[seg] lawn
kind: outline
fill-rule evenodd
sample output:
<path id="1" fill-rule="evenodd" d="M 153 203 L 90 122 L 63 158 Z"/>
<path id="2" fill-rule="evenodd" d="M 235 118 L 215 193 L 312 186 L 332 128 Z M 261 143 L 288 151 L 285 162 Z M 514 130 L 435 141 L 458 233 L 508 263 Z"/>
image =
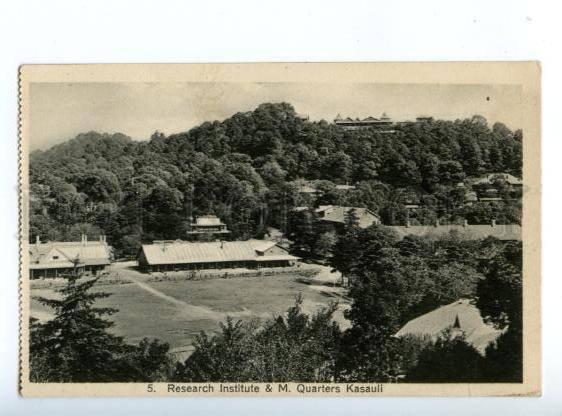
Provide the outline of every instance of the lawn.
<path id="1" fill-rule="evenodd" d="M 303 308 L 309 314 L 333 300 L 339 299 L 340 289 L 319 285 L 310 285 L 299 281 L 297 276 L 280 275 L 264 277 L 248 277 L 221 279 L 147 282 L 145 277 L 139 284 L 132 283 L 100 286 L 97 288 L 112 295 L 98 302 L 98 306 L 108 306 L 120 310 L 110 318 L 116 323 L 112 330 L 117 334 L 123 336 L 130 342 L 137 342 L 144 337 L 158 338 L 169 343 L 171 347 L 180 350 L 185 349 L 192 344 L 194 338 L 200 331 L 213 332 L 218 329 L 218 323 L 229 315 L 237 319 L 266 319 L 283 312 L 294 303 L 295 296 L 300 292 L 304 298 Z M 45 318 L 50 310 L 32 299 L 32 316 Z M 49 289 L 32 289 L 32 296 L 52 296 L 53 292 Z M 336 319 L 345 325 L 341 309 L 336 313 Z M 345 302 L 340 302 L 342 309 L 346 306 Z"/>

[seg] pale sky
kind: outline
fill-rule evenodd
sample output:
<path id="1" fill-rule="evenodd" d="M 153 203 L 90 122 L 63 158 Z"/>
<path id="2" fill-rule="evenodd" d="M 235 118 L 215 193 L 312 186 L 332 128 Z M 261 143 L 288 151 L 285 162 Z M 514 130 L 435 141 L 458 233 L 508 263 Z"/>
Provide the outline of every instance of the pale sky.
<path id="1" fill-rule="evenodd" d="M 477 114 L 484 116 L 490 125 L 499 120 L 513 130 L 520 128 L 521 112 L 521 88 L 513 85 L 467 85 L 339 83 L 152 83 L 33 83 L 31 87 L 30 126 L 30 150 L 44 149 L 72 138 L 81 132 L 96 131 L 100 133 L 123 133 L 137 140 L 147 140 L 156 129 L 167 135 L 185 131 L 205 121 L 222 120 L 238 112 L 249 111 L 266 102 L 287 102 L 292 104 L 298 113 L 308 115 L 312 121 L 324 119 L 331 122 L 339 112 L 344 117 L 380 116 L 384 112 L 394 120 L 411 120 L 420 115 L 443 119 L 465 118 Z"/>

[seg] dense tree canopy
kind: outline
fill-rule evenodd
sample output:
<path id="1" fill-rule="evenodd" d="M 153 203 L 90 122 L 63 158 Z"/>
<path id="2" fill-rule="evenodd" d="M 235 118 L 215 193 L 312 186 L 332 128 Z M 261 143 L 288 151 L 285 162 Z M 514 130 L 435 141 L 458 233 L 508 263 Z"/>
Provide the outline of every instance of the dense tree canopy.
<path id="1" fill-rule="evenodd" d="M 509 354 L 495 352 L 500 348 L 514 347 L 500 337 L 497 347 L 491 346 L 488 351 L 499 358 L 507 356 L 514 358 L 512 362 L 497 363 L 497 372 L 492 375 L 490 362 L 467 373 L 463 369 L 472 362 L 481 362 L 479 354 L 462 340 L 440 340 L 413 354 L 410 344 L 392 337 L 409 320 L 462 298 L 472 299 L 480 296 L 478 304 L 482 306 L 483 314 L 500 326 L 505 324 L 506 315 L 521 317 L 519 285 L 521 252 L 513 248 L 513 244 L 490 238 L 479 240 L 464 240 L 456 233 L 434 238 L 408 236 L 400 241 L 389 227 L 374 225 L 366 229 L 356 229 L 351 222 L 338 240 L 337 247 L 341 247 L 330 260 L 333 266 L 347 275 L 350 281 L 349 296 L 353 301 L 346 315 L 353 325 L 341 335 L 342 352 L 338 357 L 338 375 L 343 380 L 389 381 L 412 370 L 412 380 L 438 381 L 440 377 L 467 380 L 483 379 L 512 371 L 520 363 L 516 348 Z M 432 379 L 427 375 L 441 355 L 443 370 Z M 484 372 L 484 368 L 490 368 L 490 375 Z M 346 248 L 352 249 L 352 254 Z"/>
<path id="2" fill-rule="evenodd" d="M 195 343 L 195 351 L 185 362 L 178 365 L 174 377 L 176 381 L 197 382 L 222 381 L 227 382 L 242 381 L 267 382 L 286 380 L 308 382 L 328 382 L 333 380 L 335 372 L 335 363 L 339 345 L 340 329 L 331 319 L 337 305 L 333 304 L 311 316 L 302 313 L 302 297 L 297 297 L 295 305 L 287 310 L 286 316 L 279 315 L 258 326 L 256 322 L 245 323 L 228 318 L 221 326 L 220 334 L 210 337 L 201 332 Z"/>
<path id="3" fill-rule="evenodd" d="M 413 222 L 430 223 L 437 218 L 453 222 L 468 218 L 473 222 L 518 222 L 520 214 L 519 202 L 507 200 L 484 206 L 466 206 L 462 204 L 466 189 L 455 186 L 466 178 L 494 172 L 508 172 L 520 176 L 522 164 L 521 132 L 511 132 L 504 124 L 496 123 L 490 128 L 482 117 L 451 121 L 434 120 L 397 124 L 393 134 L 385 134 L 373 128 L 350 131 L 324 121 L 311 122 L 298 116 L 290 104 L 261 104 L 255 111 L 236 114 L 221 122 L 207 122 L 186 132 L 169 136 L 156 132 L 147 142 L 134 141 L 121 134 L 86 133 L 46 151 L 36 151 L 31 155 L 30 172 L 31 196 L 30 237 L 40 236 L 44 239 L 69 239 L 75 236 L 76 225 L 91 224 L 88 234 L 105 233 L 118 253 L 131 254 L 140 242 L 154 239 L 183 237 L 191 216 L 212 213 L 221 216 L 237 239 L 263 235 L 267 226 L 287 228 L 287 213 L 295 206 L 308 203 L 290 182 L 300 179 L 323 180 L 324 193 L 316 203 L 366 207 L 381 215 L 386 224 L 402 224 L 408 216 Z M 354 183 L 357 190 L 346 192 L 335 190 L 334 184 Z M 403 205 L 412 201 L 421 204 L 422 209 L 408 214 Z"/>
<path id="4" fill-rule="evenodd" d="M 478 298 L 477 304 L 488 321 L 505 331 L 486 351 L 487 360 L 486 375 L 491 378 L 507 382 L 521 382 L 523 378 L 523 314 L 522 243 L 509 243 L 488 262 L 482 268 L 487 277 L 479 283 L 477 292 Z"/>

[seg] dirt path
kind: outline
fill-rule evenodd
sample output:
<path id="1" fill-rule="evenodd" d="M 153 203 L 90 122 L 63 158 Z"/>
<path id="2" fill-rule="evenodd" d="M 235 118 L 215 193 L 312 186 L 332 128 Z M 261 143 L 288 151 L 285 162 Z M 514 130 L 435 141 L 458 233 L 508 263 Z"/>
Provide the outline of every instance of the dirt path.
<path id="1" fill-rule="evenodd" d="M 299 267 L 305 270 L 310 269 L 319 270 L 319 273 L 312 277 L 308 279 L 310 282 L 315 283 L 321 285 L 325 285 L 330 284 L 335 285 L 341 282 L 341 273 L 337 271 L 333 273 L 330 266 L 323 265 L 314 263 L 300 263 Z"/>
<path id="2" fill-rule="evenodd" d="M 209 319 L 221 321 L 225 319 L 227 316 L 236 317 L 250 316 L 252 315 L 251 311 L 244 309 L 243 311 L 233 312 L 219 312 L 207 307 L 193 305 L 168 295 L 156 289 L 150 285 L 133 276 L 132 273 L 128 273 L 121 276 L 125 279 L 129 280 L 140 288 L 174 305 L 180 309 L 180 311 L 191 319 Z"/>

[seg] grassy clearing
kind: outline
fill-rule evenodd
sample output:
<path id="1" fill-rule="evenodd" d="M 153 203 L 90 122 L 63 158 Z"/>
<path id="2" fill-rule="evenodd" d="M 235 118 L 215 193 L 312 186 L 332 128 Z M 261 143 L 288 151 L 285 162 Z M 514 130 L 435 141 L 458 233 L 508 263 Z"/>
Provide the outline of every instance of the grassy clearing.
<path id="1" fill-rule="evenodd" d="M 228 314 L 233 315 L 238 319 L 266 319 L 276 314 L 282 313 L 294 303 L 295 296 L 299 293 L 303 294 L 305 311 L 311 313 L 339 297 L 341 290 L 299 282 L 297 276 L 286 275 L 262 277 L 248 277 L 191 281 L 187 280 L 173 281 L 147 282 L 145 277 L 139 274 L 151 288 L 166 296 L 158 296 L 134 284 L 102 285 L 99 290 L 113 294 L 109 298 L 100 300 L 98 305 L 113 307 L 120 311 L 110 318 L 115 322 L 114 332 L 125 337 L 130 342 L 137 342 L 144 337 L 158 338 L 167 342 L 174 348 L 190 345 L 200 331 L 212 332 L 218 330 L 218 325 Z M 43 317 L 51 311 L 32 299 L 32 316 Z M 32 296 L 52 296 L 52 289 L 32 289 Z M 193 307 L 202 307 L 213 312 L 204 316 L 193 314 Z M 344 321 L 340 311 L 336 317 L 338 321 Z M 167 297 L 174 298 L 171 302 Z"/>

